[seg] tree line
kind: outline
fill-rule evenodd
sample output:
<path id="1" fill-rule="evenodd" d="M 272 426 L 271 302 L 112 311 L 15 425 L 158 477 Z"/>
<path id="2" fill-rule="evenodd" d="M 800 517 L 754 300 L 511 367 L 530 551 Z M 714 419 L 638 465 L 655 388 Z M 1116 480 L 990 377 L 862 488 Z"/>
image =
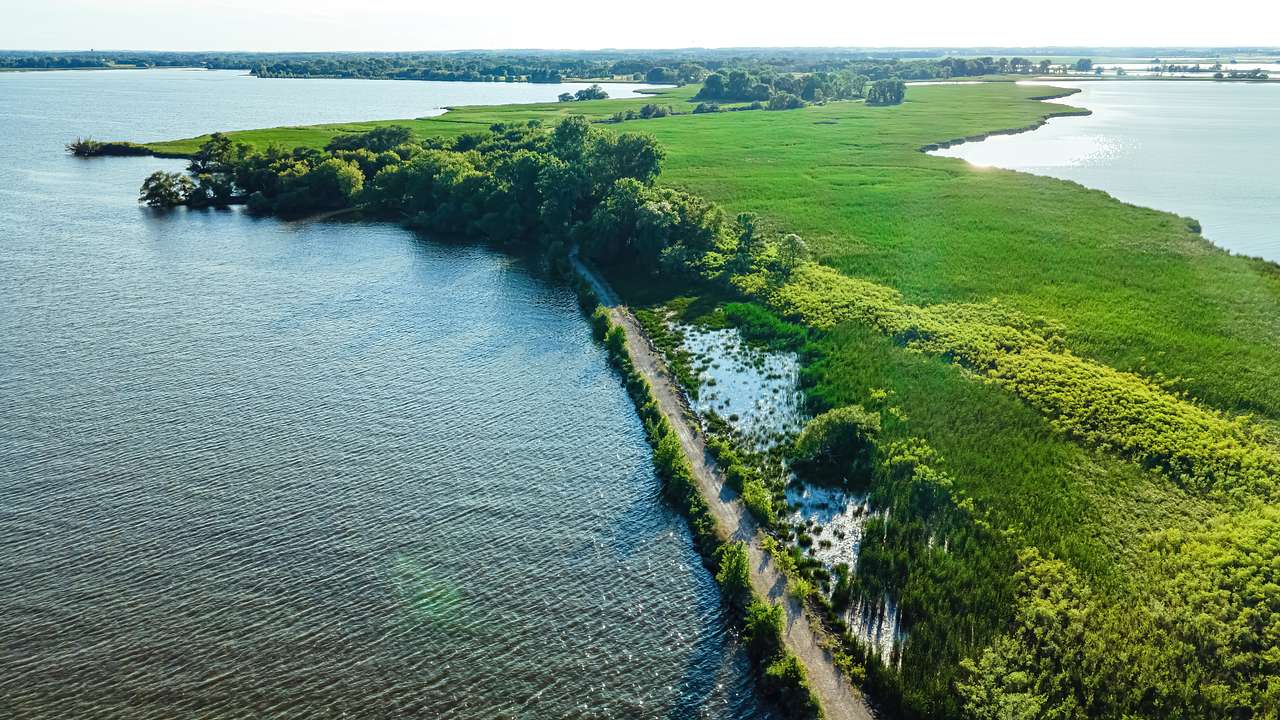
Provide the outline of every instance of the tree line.
<path id="1" fill-rule="evenodd" d="M 793 75 L 863 77 L 869 82 L 882 79 L 923 80 L 996 74 L 1045 72 L 1048 60 L 1033 61 L 1021 56 L 952 57 L 938 51 L 865 51 L 793 48 L 789 49 L 705 49 L 634 51 L 502 51 L 341 53 L 171 52 L 107 52 L 97 51 L 46 53 L 0 52 L 0 68 L 31 69 L 103 68 L 117 66 L 156 67 L 198 67 L 245 70 L 263 78 L 334 78 L 558 83 L 568 79 L 606 79 L 669 84 L 695 84 L 716 73 L 727 77 L 734 71 L 747 72 L 752 81 L 744 88 L 734 88 L 731 94 L 736 99 L 747 96 L 760 82 L 813 103 L 804 86 L 784 79 Z M 839 88 L 807 88 L 810 94 L 819 89 L 826 94 L 843 91 Z M 765 103 L 770 97 L 754 97 Z"/>

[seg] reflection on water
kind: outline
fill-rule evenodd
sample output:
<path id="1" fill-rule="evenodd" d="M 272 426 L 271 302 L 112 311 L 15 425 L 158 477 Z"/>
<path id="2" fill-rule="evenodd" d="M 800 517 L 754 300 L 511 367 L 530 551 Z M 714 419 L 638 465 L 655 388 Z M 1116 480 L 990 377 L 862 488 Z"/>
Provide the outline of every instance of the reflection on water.
<path id="1" fill-rule="evenodd" d="M 799 359 L 795 352 L 771 352 L 747 343 L 736 328 L 714 329 L 692 325 L 672 324 L 672 328 L 682 340 L 683 349 L 692 356 L 702 384 L 693 408 L 702 416 L 715 412 L 757 451 L 766 451 L 801 431 L 807 418 L 803 411 L 803 394 L 799 389 Z M 797 509 L 785 518 L 787 522 L 804 527 L 812 542 L 805 551 L 823 563 L 828 572 L 841 563 L 854 571 L 868 520 L 884 513 L 872 511 L 866 495 L 842 489 L 797 482 L 793 476 L 786 489 L 787 503 Z M 898 609 L 891 597 L 872 603 L 856 601 L 843 616 L 851 631 L 869 648 L 888 660 L 903 640 Z"/>
<path id="2" fill-rule="evenodd" d="M 856 570 L 859 550 L 864 542 L 876 542 L 876 538 L 866 538 L 866 524 L 871 518 L 887 516 L 885 512 L 872 510 L 866 494 L 852 492 L 841 488 L 817 486 L 802 483 L 788 485 L 787 502 L 797 509 L 787 518 L 790 523 L 804 526 L 813 543 L 807 551 L 830 571 L 841 563 L 851 570 Z M 893 599 L 887 596 L 876 602 L 855 601 L 844 613 L 844 620 L 862 643 L 888 661 L 906 638 L 901 628 L 899 609 Z"/>
<path id="3" fill-rule="evenodd" d="M 712 329 L 690 325 L 676 324 L 672 328 L 682 340 L 684 350 L 694 358 L 701 386 L 693 407 L 700 415 L 713 412 L 723 418 L 756 450 L 766 450 L 803 429 L 803 396 L 799 389 L 799 358 L 794 352 L 771 352 L 748 344 L 736 328 Z"/>
<path id="4" fill-rule="evenodd" d="M 1082 92 L 1056 101 L 1091 109 L 1091 116 L 1055 118 L 1036 131 L 1014 135 L 1003 135 L 939 150 L 931 154 L 965 159 L 974 165 L 1001 167 L 1071 180 L 1111 193 L 1120 200 L 1197 218 L 1207 239 L 1232 252 L 1280 261 L 1280 163 L 1262 149 L 1274 147 L 1280 113 L 1280 83 L 1265 84 L 1155 81 L 1053 82 L 1053 86 L 1078 87 Z"/>

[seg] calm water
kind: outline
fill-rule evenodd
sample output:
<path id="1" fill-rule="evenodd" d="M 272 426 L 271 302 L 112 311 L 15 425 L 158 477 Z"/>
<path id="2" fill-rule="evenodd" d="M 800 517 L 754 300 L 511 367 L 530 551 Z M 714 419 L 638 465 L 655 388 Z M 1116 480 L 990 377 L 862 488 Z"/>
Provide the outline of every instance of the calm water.
<path id="1" fill-rule="evenodd" d="M 991 138 L 942 150 L 936 154 L 963 158 L 975 164 L 1008 168 L 1071 180 L 1106 191 L 1124 201 L 1199 219 L 1207 239 L 1232 252 L 1280 261 L 1280 166 L 1274 149 L 1280 138 L 1280 84 L 1147 81 L 1057 83 L 1052 85 L 1082 88 L 1082 92 L 1061 101 L 1093 110 L 1092 116 L 1056 118 L 1034 132 Z"/>
<path id="2" fill-rule="evenodd" d="M 162 138 L 232 127 L 423 114 L 444 103 L 550 99 L 565 87 L 255 79 L 228 73 L 156 72 L 0 74 L 0 554 L 0 717 L 246 718 L 275 717 L 615 718 L 758 717 L 742 654 L 723 622 L 716 587 L 693 553 L 684 521 L 662 502 L 640 425 L 569 293 L 515 258 L 423 240 L 392 226 L 277 222 L 230 212 L 151 213 L 136 206 L 136 187 L 149 171 L 182 163 L 145 158 L 77 161 L 60 150 L 70 136 Z"/>

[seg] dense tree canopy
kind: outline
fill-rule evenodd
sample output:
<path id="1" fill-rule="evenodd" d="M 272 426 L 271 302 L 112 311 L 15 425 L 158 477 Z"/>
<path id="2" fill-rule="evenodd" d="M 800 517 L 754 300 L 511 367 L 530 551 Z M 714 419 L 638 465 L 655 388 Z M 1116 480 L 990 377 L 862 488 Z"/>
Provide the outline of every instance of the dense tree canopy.
<path id="1" fill-rule="evenodd" d="M 905 84 L 900 80 L 876 80 L 871 86 L 867 93 L 866 102 L 870 105 L 894 105 L 902 103 L 905 97 Z"/>

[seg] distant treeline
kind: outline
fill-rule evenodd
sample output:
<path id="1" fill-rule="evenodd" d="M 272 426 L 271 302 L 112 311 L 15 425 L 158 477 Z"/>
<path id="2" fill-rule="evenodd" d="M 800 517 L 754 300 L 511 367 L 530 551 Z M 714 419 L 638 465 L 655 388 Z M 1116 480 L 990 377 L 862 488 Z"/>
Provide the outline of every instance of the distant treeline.
<path id="1" fill-rule="evenodd" d="M 999 57 L 914 59 L 795 55 L 748 55 L 723 57 L 710 50 L 704 55 L 694 54 L 637 56 L 614 60 L 559 55 L 507 56 L 499 54 L 473 55 L 432 54 L 380 56 L 333 56 L 255 61 L 250 67 L 252 73 L 260 77 L 446 80 L 558 83 L 565 79 L 612 79 L 668 84 L 697 83 L 716 73 L 727 75 L 735 71 L 745 72 L 773 87 L 789 84 L 785 78 L 797 75 L 862 76 L 871 81 L 885 79 L 916 80 L 941 79 L 1003 73 L 1046 72 L 1049 61 L 1034 62 L 1024 57 Z M 774 93 L 733 93 L 733 99 L 767 101 Z M 798 78 L 792 87 L 777 90 L 802 97 L 804 80 Z"/>
<path id="2" fill-rule="evenodd" d="M 701 82 L 708 74 L 739 70 L 762 77 L 817 73 L 841 73 L 864 76 L 872 81 L 883 79 L 921 80 L 976 76 L 985 74 L 1046 72 L 1050 61 L 1039 58 L 1052 51 L 1059 57 L 1115 56 L 1116 50 L 1100 51 L 1096 48 L 996 49 L 936 49 L 733 48 L 617 51 L 474 51 L 450 52 L 337 53 L 166 52 L 90 51 L 51 53 L 0 51 L 0 69 L 62 69 L 125 66 L 150 67 L 198 67 L 247 70 L 260 77 L 398 79 L 559 83 L 566 79 L 613 79 L 677 84 Z M 1129 50 L 1137 57 L 1193 53 L 1192 49 L 1146 48 Z M 1195 49 L 1200 54 L 1259 53 L 1266 49 Z"/>

